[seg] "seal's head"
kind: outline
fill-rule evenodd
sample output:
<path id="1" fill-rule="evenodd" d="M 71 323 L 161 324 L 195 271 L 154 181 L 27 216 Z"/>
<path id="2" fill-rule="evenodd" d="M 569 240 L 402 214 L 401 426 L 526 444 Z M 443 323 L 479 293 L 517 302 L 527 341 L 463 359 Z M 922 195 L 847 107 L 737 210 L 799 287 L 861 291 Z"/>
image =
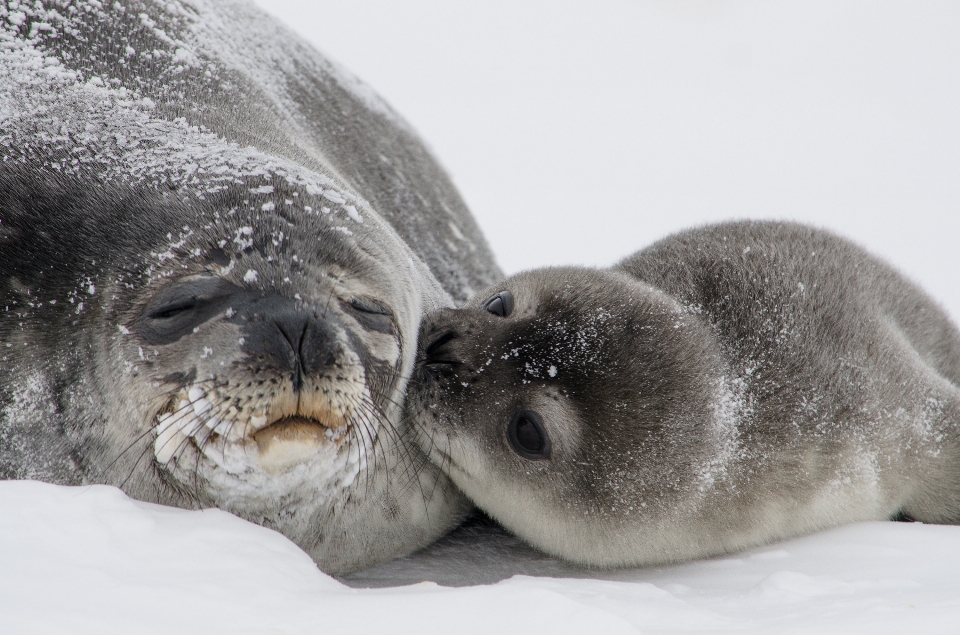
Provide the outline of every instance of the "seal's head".
<path id="1" fill-rule="evenodd" d="M 414 388 L 410 389 L 411 409 L 415 411 L 420 445 L 469 497 L 506 527 L 549 553 L 596 565 L 623 564 L 624 551 L 646 561 L 670 560 L 669 539 L 659 540 L 668 531 L 677 509 L 691 503 L 710 477 L 720 433 L 715 426 L 719 371 L 714 340 L 701 320 L 665 294 L 620 272 L 572 268 L 554 268 L 521 273 L 486 291 L 460 309 L 442 309 L 424 319 Z M 624 526 L 646 526 L 645 532 L 624 533 Z M 624 549 L 624 539 L 643 543 Z"/>
<path id="2" fill-rule="evenodd" d="M 278 181 L 232 189 L 204 202 L 171 196 L 151 203 L 143 212 L 175 232 L 139 227 L 130 247 L 123 245 L 102 259 L 99 267 L 117 273 L 78 301 L 92 305 L 100 296 L 98 321 L 90 326 L 105 345 L 95 352 L 104 384 L 116 387 L 104 392 L 126 425 L 107 431 L 118 466 L 136 471 L 140 437 L 152 437 L 152 456 L 168 481 L 206 504 L 218 504 L 245 514 L 277 497 L 317 498 L 324 482 L 347 488 L 366 467 L 366 461 L 398 441 L 399 406 L 416 339 L 417 317 L 425 300 L 415 264 L 399 250 L 383 248 L 384 227 L 370 229 L 330 211 L 334 202 Z M 301 481 L 305 491 L 285 491 L 293 477 Z M 231 500 L 232 494 L 250 488 L 242 499 Z M 277 200 L 286 212 L 276 214 Z"/>
<path id="3" fill-rule="evenodd" d="M 247 3 L 131 0 L 120 4 L 30 2 L 0 10 L 0 478 L 31 478 L 59 483 L 113 483 L 136 498 L 187 507 L 215 505 L 281 531 L 306 550 L 329 573 L 346 573 L 411 551 L 430 542 L 460 521 L 469 505 L 409 439 L 401 413 L 421 315 L 494 280 L 496 267 L 474 223 L 444 174 L 407 125 L 366 87 Z"/>
<path id="4" fill-rule="evenodd" d="M 8 476 L 116 484 L 137 498 L 188 507 L 216 506 L 286 533 L 331 573 L 349 571 L 416 548 L 450 528 L 467 511 L 463 499 L 409 441 L 400 414 L 415 355 L 419 315 L 449 301 L 421 262 L 361 200 L 329 183 L 327 188 L 304 187 L 276 174 L 249 178 L 213 193 L 115 185 L 88 188 L 82 176 L 0 187 L 12 213 L 3 217 L 4 293 L 5 395 L 2 426 L 12 442 L 30 450 L 3 460 Z M 54 449 L 72 447 L 68 460 Z"/>

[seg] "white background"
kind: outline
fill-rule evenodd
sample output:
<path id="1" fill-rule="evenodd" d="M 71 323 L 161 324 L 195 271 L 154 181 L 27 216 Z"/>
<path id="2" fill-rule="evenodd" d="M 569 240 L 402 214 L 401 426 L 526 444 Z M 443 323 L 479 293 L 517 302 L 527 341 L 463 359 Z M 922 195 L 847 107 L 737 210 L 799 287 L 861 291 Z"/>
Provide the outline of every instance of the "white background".
<path id="1" fill-rule="evenodd" d="M 960 4 L 953 2 L 678 0 L 562 2 L 320 2 L 261 0 L 261 4 L 379 91 L 423 136 L 455 179 L 507 273 L 539 265 L 574 263 L 605 266 L 673 230 L 725 218 L 754 217 L 804 220 L 839 231 L 885 256 L 922 284 L 956 316 L 960 316 L 960 209 Z M 898 523 L 863 523 L 723 558 L 670 567 L 596 574 L 609 580 L 584 580 L 552 563 L 466 548 L 432 552 L 434 570 L 552 572 L 555 578 L 512 578 L 495 585 L 448 589 L 429 584 L 382 590 L 352 590 L 321 574 L 304 554 L 281 536 L 218 511 L 191 512 L 137 503 L 108 487 L 69 488 L 25 482 L 0 483 L 0 633 L 24 633 L 254 633 L 265 635 L 304 633 L 678 633 L 956 633 L 960 622 L 960 528 Z M 381 568 L 412 581 L 419 579 L 416 558 Z"/>
<path id="2" fill-rule="evenodd" d="M 920 283 L 958 318 L 960 307 L 960 3 L 912 1 L 608 0 L 579 1 L 507 0 L 461 3 L 436 0 L 311 2 L 306 0 L 260 0 L 259 4 L 369 84 L 418 130 L 453 178 L 480 223 L 506 273 L 549 264 L 608 265 L 672 231 L 711 221 L 744 217 L 794 219 L 831 228 L 876 251 Z"/>

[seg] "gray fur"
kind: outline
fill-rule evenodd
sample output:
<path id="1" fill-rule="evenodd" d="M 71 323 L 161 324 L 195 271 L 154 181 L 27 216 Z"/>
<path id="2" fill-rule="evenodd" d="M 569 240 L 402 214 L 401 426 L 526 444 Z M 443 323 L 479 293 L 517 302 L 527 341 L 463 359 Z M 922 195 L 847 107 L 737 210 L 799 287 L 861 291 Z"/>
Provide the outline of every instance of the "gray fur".
<path id="1" fill-rule="evenodd" d="M 406 553 L 433 540 L 458 522 L 470 505 L 413 445 L 400 414 L 422 313 L 466 298 L 501 275 L 474 221 L 447 177 L 406 124 L 362 84 L 246 2 L 195 0 L 98 2 L 0 2 L 0 477 L 117 485 L 135 498 L 184 507 L 218 506 L 286 533 L 331 574 L 351 571 Z M 163 298 L 189 297 L 195 288 L 211 290 L 188 325 L 171 330 Z"/>
<path id="2" fill-rule="evenodd" d="M 417 410 L 421 445 L 473 501 L 512 531 L 544 551 L 580 563 L 604 567 L 652 564 L 720 554 L 849 522 L 888 519 L 900 513 L 928 523 L 960 522 L 960 334 L 936 303 L 888 265 L 843 238 L 810 227 L 778 222 L 737 222 L 674 234 L 608 269 L 555 268 L 525 272 L 487 289 L 460 310 L 443 309 L 425 319 L 421 334 L 423 348 L 452 332 L 456 337 L 422 358 L 409 405 Z M 549 460 L 522 459 L 506 439 L 507 422 L 521 408 L 539 412 L 553 444 Z M 517 306 L 509 317 L 499 317 L 479 308 L 486 295 L 511 290 Z"/>

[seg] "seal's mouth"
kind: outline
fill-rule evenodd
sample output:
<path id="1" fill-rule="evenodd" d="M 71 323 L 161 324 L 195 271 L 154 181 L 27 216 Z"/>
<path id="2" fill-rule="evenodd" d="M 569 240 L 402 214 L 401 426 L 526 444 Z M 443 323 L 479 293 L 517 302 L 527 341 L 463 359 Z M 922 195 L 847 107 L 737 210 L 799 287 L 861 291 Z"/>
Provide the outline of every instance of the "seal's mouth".
<path id="1" fill-rule="evenodd" d="M 280 419 L 254 432 L 252 436 L 261 447 L 269 438 L 287 440 L 294 440 L 322 435 L 329 429 L 341 426 L 330 426 L 316 419 L 299 416 L 293 416 Z"/>
<path id="2" fill-rule="evenodd" d="M 234 448 L 239 448 L 248 460 L 257 462 L 262 469 L 272 473 L 283 471 L 312 459 L 324 448 L 340 445 L 347 436 L 352 412 L 335 410 L 315 404 L 294 402 L 285 409 L 278 403 L 252 414 L 228 401 L 209 394 L 203 388 L 193 386 L 179 392 L 157 416 L 156 435 L 154 450 L 158 462 L 165 465 L 180 457 L 190 447 L 218 463 L 223 463 Z"/>
<path id="3" fill-rule="evenodd" d="M 299 416 L 292 416 L 282 418 L 256 431 L 251 435 L 258 448 L 261 467 L 270 472 L 280 472 L 314 457 L 319 449 L 333 440 L 331 433 L 346 429 L 345 425 L 334 428 L 327 426 L 325 422 L 316 419 Z"/>

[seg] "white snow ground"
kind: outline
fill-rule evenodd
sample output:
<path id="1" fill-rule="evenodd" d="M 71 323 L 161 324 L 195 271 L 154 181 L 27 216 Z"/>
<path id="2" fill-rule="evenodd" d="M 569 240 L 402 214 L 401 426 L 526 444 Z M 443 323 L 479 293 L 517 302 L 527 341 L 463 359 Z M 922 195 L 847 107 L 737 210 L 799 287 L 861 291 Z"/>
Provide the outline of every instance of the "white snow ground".
<path id="1" fill-rule="evenodd" d="M 415 579 L 432 571 L 447 584 L 471 578 L 498 583 L 455 588 L 426 583 L 381 589 L 350 589 L 320 572 L 302 551 L 278 534 L 217 510 L 187 511 L 133 501 L 109 486 L 59 487 L 39 482 L 0 482 L 0 633 L 157 634 L 215 633 L 272 635 L 308 633 L 472 634 L 549 633 L 798 633 L 956 633 L 960 608 L 960 533 L 956 527 L 876 522 L 850 526 L 723 558 L 671 567 L 612 572 L 585 579 L 586 573 L 538 556 L 511 539 L 478 531 L 454 545 L 449 540 L 419 556 L 367 573 L 367 581 Z"/>
<path id="2" fill-rule="evenodd" d="M 791 218 L 833 228 L 871 248 L 915 278 L 960 319 L 960 43 L 960 5 L 954 2 L 693 0 L 559 2 L 490 0 L 470 6 L 433 0 L 260 1 L 262 5 L 370 84 L 422 133 L 457 181 L 507 272 L 545 264 L 608 264 L 668 232 L 698 223 L 734 217 Z M 354 576 L 350 584 L 378 586 L 433 580 L 458 589 L 426 584 L 379 589 L 353 589 L 320 573 L 303 553 L 281 536 L 218 511 L 188 512 L 136 502 L 107 487 L 67 488 L 27 482 L 0 483 L 0 633 L 552 633 L 960 633 L 960 528 L 898 523 L 863 523 L 719 559 L 654 569 L 590 573 L 544 558 L 487 526 L 474 527 L 421 553 Z"/>

